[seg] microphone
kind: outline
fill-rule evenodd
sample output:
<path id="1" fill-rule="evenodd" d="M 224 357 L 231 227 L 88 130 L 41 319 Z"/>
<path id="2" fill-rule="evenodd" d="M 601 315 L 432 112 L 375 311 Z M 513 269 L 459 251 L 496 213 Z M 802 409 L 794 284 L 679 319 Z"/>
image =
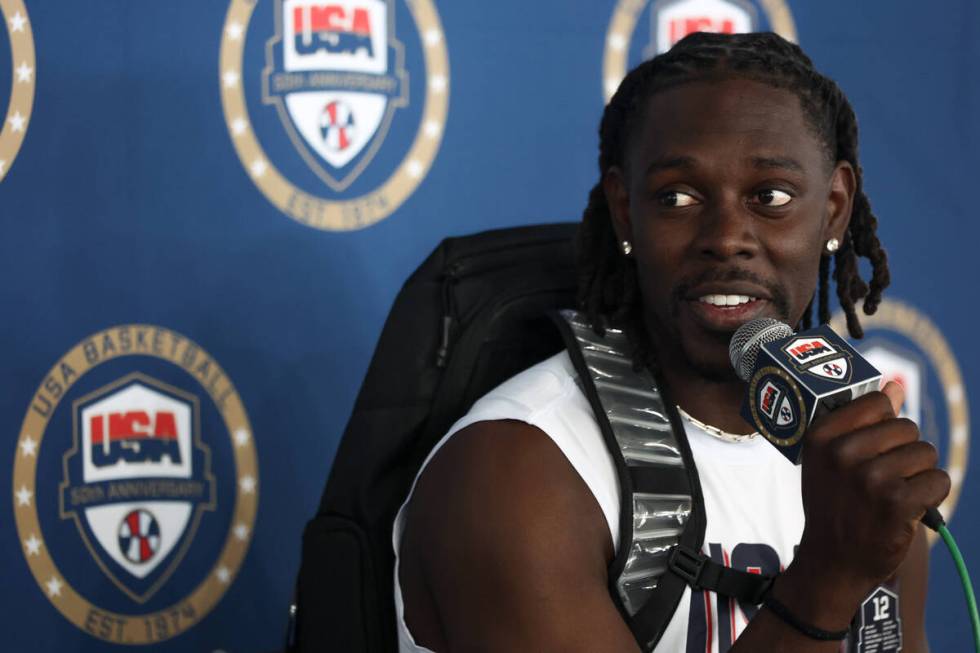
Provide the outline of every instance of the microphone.
<path id="1" fill-rule="evenodd" d="M 826 324 L 796 334 L 787 324 L 771 318 L 760 318 L 742 325 L 733 335 L 729 350 L 730 358 L 738 376 L 749 383 L 749 391 L 741 412 L 743 419 L 752 424 L 794 464 L 800 464 L 804 433 L 815 418 L 879 387 L 882 374 Z"/>
<path id="2" fill-rule="evenodd" d="M 797 334 L 786 324 L 771 318 L 759 318 L 742 325 L 733 335 L 729 349 L 730 359 L 738 376 L 749 383 L 749 391 L 741 412 L 743 419 L 752 424 L 794 464 L 801 464 L 802 436 L 813 419 L 879 387 L 882 374 L 826 324 Z M 921 519 L 922 524 L 936 532 L 946 523 L 937 508 L 929 507 Z"/>

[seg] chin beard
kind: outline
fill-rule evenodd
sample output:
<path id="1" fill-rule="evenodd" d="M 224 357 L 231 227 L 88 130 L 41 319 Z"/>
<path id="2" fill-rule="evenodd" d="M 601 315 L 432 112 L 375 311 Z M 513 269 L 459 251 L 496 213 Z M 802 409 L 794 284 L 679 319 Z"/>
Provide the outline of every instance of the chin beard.
<path id="1" fill-rule="evenodd" d="M 695 360 L 690 361 L 691 367 L 696 373 L 704 379 L 712 383 L 724 384 L 728 384 L 741 381 L 731 364 L 717 365 Z"/>
<path id="2" fill-rule="evenodd" d="M 702 355 L 698 356 L 698 352 L 692 352 L 682 345 L 681 350 L 687 361 L 689 368 L 702 378 L 713 383 L 730 383 L 742 381 L 737 375 L 727 356 L 727 351 L 722 361 L 710 359 Z"/>

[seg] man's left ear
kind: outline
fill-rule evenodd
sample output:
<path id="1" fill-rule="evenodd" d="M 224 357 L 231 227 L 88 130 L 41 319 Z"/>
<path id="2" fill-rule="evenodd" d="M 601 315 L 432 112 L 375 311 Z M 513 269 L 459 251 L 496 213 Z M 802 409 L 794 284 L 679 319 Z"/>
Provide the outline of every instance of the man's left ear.
<path id="1" fill-rule="evenodd" d="M 835 167 L 832 176 L 826 206 L 826 224 L 824 230 L 823 239 L 825 254 L 832 254 L 843 241 L 848 227 L 852 211 L 857 183 L 855 170 L 849 162 L 840 160 Z"/>

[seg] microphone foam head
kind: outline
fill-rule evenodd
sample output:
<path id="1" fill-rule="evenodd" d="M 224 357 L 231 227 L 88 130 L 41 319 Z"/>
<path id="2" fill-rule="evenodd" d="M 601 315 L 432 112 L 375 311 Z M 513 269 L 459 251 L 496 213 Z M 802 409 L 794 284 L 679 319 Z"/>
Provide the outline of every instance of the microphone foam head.
<path id="1" fill-rule="evenodd" d="M 759 318 L 743 324 L 735 333 L 732 338 L 729 349 L 730 359 L 737 375 L 745 381 L 749 381 L 753 372 L 758 355 L 762 345 L 793 335 L 793 331 L 787 324 L 772 318 Z"/>

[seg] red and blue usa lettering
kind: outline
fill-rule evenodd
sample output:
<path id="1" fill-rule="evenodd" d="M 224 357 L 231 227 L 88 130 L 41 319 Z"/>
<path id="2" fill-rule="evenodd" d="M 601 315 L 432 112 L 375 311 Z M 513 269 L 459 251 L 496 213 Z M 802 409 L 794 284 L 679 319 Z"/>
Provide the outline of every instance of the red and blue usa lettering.
<path id="1" fill-rule="evenodd" d="M 372 26 L 370 11 L 363 7 L 352 7 L 341 4 L 299 6 L 293 9 L 293 35 L 295 51 L 301 55 L 313 54 L 321 50 L 331 54 L 354 54 L 362 50 L 370 57 L 374 56 L 372 41 Z"/>
<path id="2" fill-rule="evenodd" d="M 177 432 L 176 418 L 173 412 L 165 411 L 149 412 L 141 410 L 136 410 L 123 413 L 112 413 L 92 415 L 90 419 L 91 433 L 90 451 L 92 463 L 97 467 L 105 467 L 115 465 L 121 461 L 132 463 L 147 462 L 158 462 L 166 455 L 172 464 L 181 464 L 181 455 Z"/>

